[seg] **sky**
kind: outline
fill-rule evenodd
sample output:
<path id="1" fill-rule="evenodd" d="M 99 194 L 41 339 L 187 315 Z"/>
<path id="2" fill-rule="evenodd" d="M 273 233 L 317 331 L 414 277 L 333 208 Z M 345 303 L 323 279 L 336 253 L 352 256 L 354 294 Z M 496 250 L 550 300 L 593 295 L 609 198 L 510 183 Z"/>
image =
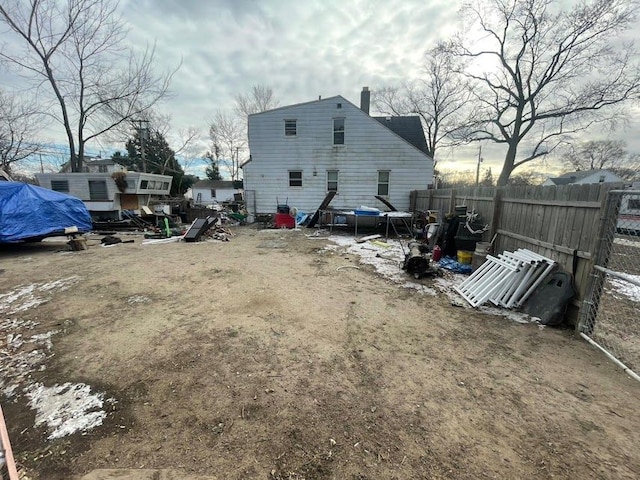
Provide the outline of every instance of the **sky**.
<path id="1" fill-rule="evenodd" d="M 255 83 L 271 87 L 281 106 L 340 95 L 358 106 L 362 86 L 368 86 L 371 90 L 420 78 L 425 51 L 460 28 L 458 12 L 461 0 L 307 0 L 295 2 L 288 0 L 121 0 L 120 9 L 131 30 L 127 38 L 134 46 L 154 45 L 158 71 L 169 71 L 181 65 L 173 78 L 170 96 L 157 109 L 171 116 L 172 134 L 193 125 L 202 131 L 201 150 L 209 149 L 208 125 L 216 109 L 232 110 L 236 94 L 248 94 Z M 478 145 L 440 151 L 440 166 L 446 168 L 475 169 L 478 156 Z M 500 172 L 502 151 L 488 144 L 483 146 L 483 168 L 492 167 L 495 179 Z M 640 151 L 640 124 L 636 121 L 629 130 L 616 133 L 629 141 L 629 150 Z M 90 152 L 108 152 L 115 145 L 103 143 L 90 145 Z M 59 128 L 54 134 L 64 144 L 63 130 Z M 193 161 L 190 168 L 198 169 Z"/>

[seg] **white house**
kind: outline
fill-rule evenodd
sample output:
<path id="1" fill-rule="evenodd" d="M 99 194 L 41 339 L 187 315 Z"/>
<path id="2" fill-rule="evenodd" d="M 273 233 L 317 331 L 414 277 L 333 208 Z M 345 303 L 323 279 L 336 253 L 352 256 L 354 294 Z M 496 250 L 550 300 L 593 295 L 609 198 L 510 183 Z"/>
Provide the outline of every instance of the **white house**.
<path id="1" fill-rule="evenodd" d="M 234 181 L 210 180 L 201 180 L 192 185 L 192 197 L 195 205 L 207 205 L 215 203 L 230 202 L 235 200 L 234 195 L 241 192 L 242 189 L 234 188 Z"/>
<path id="2" fill-rule="evenodd" d="M 570 172 L 557 177 L 550 177 L 541 185 L 545 186 L 562 185 L 575 184 L 585 184 L 608 183 L 621 183 L 625 181 L 615 174 L 607 170 L 588 170 L 584 171 Z"/>
<path id="3" fill-rule="evenodd" d="M 94 159 L 85 156 L 82 163 L 82 173 L 111 173 L 119 171 L 126 171 L 126 168 L 111 159 L 93 158 Z M 66 162 L 61 166 L 60 173 L 71 173 L 71 162 Z"/>
<path id="4" fill-rule="evenodd" d="M 170 194 L 171 185 L 173 178 L 170 176 L 137 172 L 118 171 L 110 173 L 47 173 L 35 174 L 40 186 L 72 195 L 82 200 L 94 219 L 107 220 L 120 220 L 122 210 L 130 210 L 139 215 L 142 206 L 148 206 L 151 199 Z"/>
<path id="5" fill-rule="evenodd" d="M 250 159 L 243 164 L 245 201 L 250 214 L 275 213 L 278 204 L 285 204 L 310 213 L 317 209 L 328 192 L 337 191 L 330 206 L 339 209 L 353 209 L 363 205 L 380 208 L 384 207 L 374 196 L 381 195 L 400 210 L 409 210 L 410 191 L 427 189 L 432 182 L 433 172 L 433 160 L 426 152 L 426 140 L 418 117 L 402 117 L 376 118 L 369 116 L 369 90 L 365 87 L 362 92 L 361 109 L 340 96 L 280 108 L 250 115 L 248 120 Z"/>

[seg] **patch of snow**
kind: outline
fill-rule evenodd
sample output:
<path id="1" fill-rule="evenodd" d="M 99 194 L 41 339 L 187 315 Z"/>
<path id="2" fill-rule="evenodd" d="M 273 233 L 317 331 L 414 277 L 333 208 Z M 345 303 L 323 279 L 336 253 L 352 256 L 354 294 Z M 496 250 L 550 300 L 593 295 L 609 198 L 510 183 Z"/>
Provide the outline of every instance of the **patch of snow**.
<path id="1" fill-rule="evenodd" d="M 640 248 L 640 240 L 633 240 L 625 238 L 615 238 L 614 241 L 615 244 Z"/>
<path id="2" fill-rule="evenodd" d="M 466 279 L 467 275 L 451 272 L 447 270 L 442 270 L 443 276 L 430 279 L 431 286 L 408 280 L 411 276 L 401 269 L 404 261 L 406 245 L 396 240 L 379 241 L 378 244 L 370 242 L 357 243 L 354 237 L 342 235 L 332 235 L 327 239 L 335 244 L 324 247 L 328 250 L 341 253 L 358 255 L 360 263 L 372 265 L 378 274 L 405 288 L 412 288 L 421 293 L 434 296 L 439 293 L 447 296 L 452 304 L 464 308 L 473 309 L 453 288 L 458 285 Z M 528 323 L 537 322 L 535 318 L 518 311 L 484 305 L 474 310 L 490 315 L 497 315 L 505 317 L 512 321 L 519 323 Z"/>
<path id="3" fill-rule="evenodd" d="M 640 288 L 639 286 L 619 278 L 613 277 L 609 277 L 609 284 L 611 285 L 612 289 L 626 297 L 631 300 L 638 302 L 640 301 Z M 636 281 L 640 283 L 640 275 L 631 275 L 627 274 L 627 276 Z"/>
<path id="4" fill-rule="evenodd" d="M 151 301 L 152 300 L 148 297 L 143 295 L 134 295 L 127 298 L 127 303 L 131 304 L 146 303 L 150 303 Z"/>
<path id="5" fill-rule="evenodd" d="M 49 298 L 39 294 L 39 292 L 44 293 L 50 292 L 55 290 L 64 291 L 68 289 L 81 279 L 77 276 L 71 276 L 71 277 L 41 284 L 32 284 L 24 286 L 20 286 L 8 293 L 0 294 L 0 313 L 13 314 L 27 310 L 47 302 Z"/>
<path id="6" fill-rule="evenodd" d="M 57 331 L 46 332 L 28 336 L 25 332 L 35 329 L 39 324 L 35 321 L 13 317 L 0 320 L 0 338 L 6 338 L 6 345 L 0 351 L 0 389 L 7 397 L 11 396 L 16 392 L 19 385 L 28 383 L 32 372 L 45 370 L 45 361 L 51 356 L 52 344 L 51 338 Z M 70 276 L 59 280 L 38 284 L 19 286 L 7 293 L 0 294 L 0 314 L 16 314 L 45 303 L 49 301 L 53 292 L 67 290 L 81 279 L 77 276 Z"/>
<path id="7" fill-rule="evenodd" d="M 85 432 L 102 424 L 108 414 L 102 409 L 105 402 L 103 393 L 92 393 L 89 385 L 66 383 L 49 387 L 36 383 L 24 392 L 29 398 L 29 406 L 36 411 L 35 426 L 45 425 L 49 432 L 48 439 L 52 440 L 70 435 L 76 432 Z M 110 398 L 108 402 L 114 402 Z"/>

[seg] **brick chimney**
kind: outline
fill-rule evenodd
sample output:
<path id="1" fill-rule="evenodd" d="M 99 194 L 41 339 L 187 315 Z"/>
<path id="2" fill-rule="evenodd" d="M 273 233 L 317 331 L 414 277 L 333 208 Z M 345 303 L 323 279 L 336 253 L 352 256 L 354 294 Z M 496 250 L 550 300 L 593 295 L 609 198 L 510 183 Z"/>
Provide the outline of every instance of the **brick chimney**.
<path id="1" fill-rule="evenodd" d="M 367 114 L 369 114 L 370 106 L 370 94 L 369 87 L 364 86 L 362 90 L 361 95 L 361 104 L 360 108 Z"/>

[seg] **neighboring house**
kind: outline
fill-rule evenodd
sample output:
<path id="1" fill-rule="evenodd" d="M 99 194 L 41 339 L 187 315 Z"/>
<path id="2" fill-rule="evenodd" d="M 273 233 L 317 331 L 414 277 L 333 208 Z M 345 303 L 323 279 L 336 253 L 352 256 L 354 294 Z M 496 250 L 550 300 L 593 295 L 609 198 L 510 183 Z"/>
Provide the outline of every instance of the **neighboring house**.
<path id="1" fill-rule="evenodd" d="M 234 187 L 234 181 L 210 180 L 200 180 L 192 186 L 192 197 L 195 205 L 209 205 L 215 203 L 230 202 L 235 200 L 234 195 L 241 192 L 241 190 Z"/>
<path id="2" fill-rule="evenodd" d="M 615 174 L 607 170 L 588 170 L 586 171 L 570 172 L 557 177 L 550 177 L 541 185 L 545 186 L 556 185 L 581 184 L 612 183 L 621 183 L 625 181 Z"/>
<path id="3" fill-rule="evenodd" d="M 117 163 L 111 159 L 92 158 L 84 156 L 82 168 L 82 173 L 111 173 L 119 171 L 126 171 L 125 167 Z M 60 173 L 71 173 L 71 167 L 70 162 L 66 162 L 61 166 Z"/>
<path id="4" fill-rule="evenodd" d="M 337 193 L 331 203 L 331 207 L 351 210 L 363 205 L 385 209 L 375 196 L 381 195 L 399 210 L 409 210 L 411 190 L 423 190 L 430 186 L 433 176 L 433 160 L 426 152 L 426 141 L 418 116 L 374 118 L 368 115 L 370 91 L 365 87 L 361 94 L 361 109 L 340 96 L 289 106 L 250 115 L 248 119 L 250 159 L 242 165 L 246 207 L 251 214 L 275 213 L 278 204 L 286 204 L 307 212 L 315 211 L 330 190 Z"/>
<path id="5" fill-rule="evenodd" d="M 94 220 L 121 220 L 123 210 L 131 210 L 138 214 L 142 206 L 148 206 L 149 201 L 160 196 L 165 196 L 170 194 L 172 180 L 171 176 L 137 172 L 118 171 L 113 173 L 71 173 L 35 174 L 40 186 L 52 190 L 69 194 L 81 199 L 91 214 Z M 120 187 L 116 183 L 116 179 L 119 179 Z"/>

